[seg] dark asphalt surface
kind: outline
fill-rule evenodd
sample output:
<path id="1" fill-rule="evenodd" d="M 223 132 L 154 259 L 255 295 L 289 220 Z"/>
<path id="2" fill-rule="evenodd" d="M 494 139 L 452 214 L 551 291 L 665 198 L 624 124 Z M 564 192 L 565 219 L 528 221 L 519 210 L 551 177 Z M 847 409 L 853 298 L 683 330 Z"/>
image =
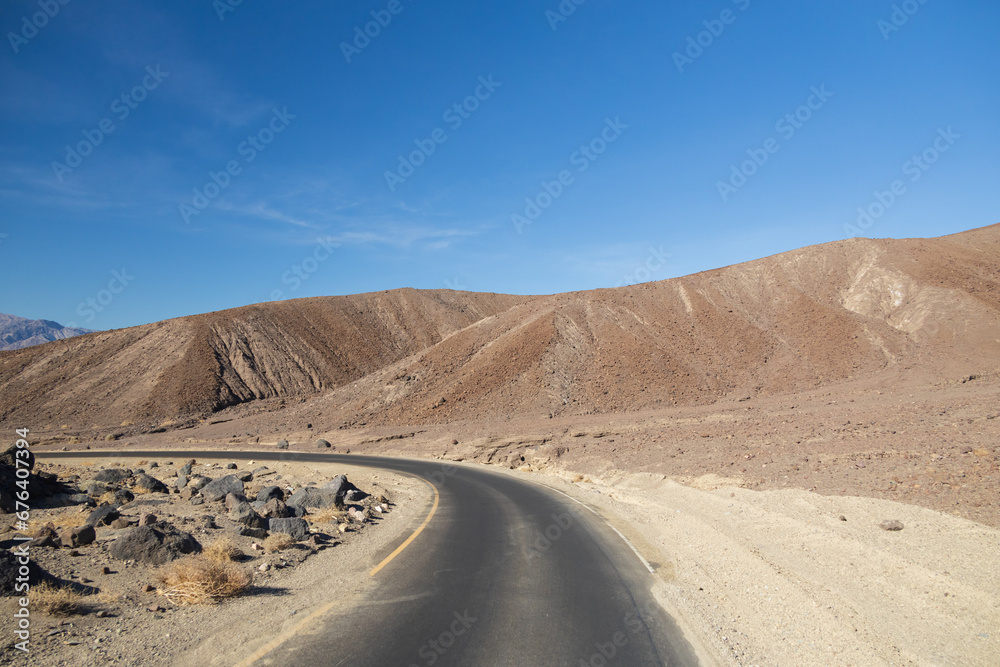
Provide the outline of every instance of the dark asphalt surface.
<path id="1" fill-rule="evenodd" d="M 279 452 L 142 452 L 120 452 L 126 457 L 178 457 L 301 461 L 345 464 L 386 469 L 416 476 L 435 486 L 441 496 L 435 516 L 410 545 L 376 575 L 363 603 L 347 613 L 331 612 L 313 622 L 321 628 L 290 639 L 256 663 L 260 665 L 382 667 L 527 665 L 532 666 L 697 665 L 696 656 L 669 616 L 655 603 L 649 591 L 656 580 L 632 550 L 604 521 L 564 495 L 503 474 L 440 462 L 365 456 Z M 377 559 L 381 560 L 411 534 L 407 531 Z M 42 453 L 42 459 L 63 458 L 59 453 Z"/>

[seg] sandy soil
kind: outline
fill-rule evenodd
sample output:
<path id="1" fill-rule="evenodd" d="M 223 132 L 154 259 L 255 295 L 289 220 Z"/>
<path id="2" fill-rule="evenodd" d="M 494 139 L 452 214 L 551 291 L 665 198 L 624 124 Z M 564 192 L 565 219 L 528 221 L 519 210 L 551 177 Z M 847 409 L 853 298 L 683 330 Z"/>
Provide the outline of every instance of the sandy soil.
<path id="1" fill-rule="evenodd" d="M 317 463 L 266 462 L 281 478 L 281 484 L 331 479 L 335 474 L 344 474 L 361 489 L 384 488 L 394 507 L 376 524 L 341 536 L 334 529 L 335 545 L 315 551 L 304 546 L 268 555 L 253 551 L 249 545 L 260 540 L 236 536 L 229 531 L 192 531 L 205 547 L 223 532 L 237 542 L 249 558 L 240 565 L 254 576 L 250 594 L 211 606 L 176 606 L 155 592 L 142 592 L 145 584 L 156 584 L 156 568 L 114 561 L 106 551 L 107 529 L 98 530 L 98 542 L 78 549 L 80 556 L 72 557 L 67 549 L 34 548 L 31 556 L 53 574 L 99 588 L 101 593 L 88 598 L 88 614 L 51 618 L 37 610 L 32 613 L 31 653 L 27 656 L 6 648 L 0 655 L 3 661 L 49 667 L 59 665 L 232 665 L 255 652 L 273 638 L 297 624 L 318 607 L 336 598 L 347 609 L 376 582 L 367 574 L 409 530 L 424 518 L 430 488 L 413 478 L 365 468 Z M 192 530 L 182 517 L 219 512 L 215 503 L 192 507 L 185 503 L 154 508 L 184 530 Z M 140 460 L 96 458 L 42 465 L 45 471 L 76 469 L 82 466 L 109 466 L 120 462 L 136 468 Z M 42 522 L 79 512 L 75 507 L 33 511 L 33 520 Z M 13 636 L 11 600 L 7 600 L 0 622 L 0 632 L 6 640 Z M 172 469 L 163 461 L 150 473 Z M 265 561 L 273 568 L 263 573 L 257 569 Z M 165 610 L 151 613 L 149 605 L 161 605 Z M 174 464 L 180 465 L 187 459 L 179 452 Z M 122 514 L 139 516 L 140 507 Z M 14 515 L 4 516 L 5 528 Z M 113 573 L 101 573 L 106 564 Z"/>
<path id="2" fill-rule="evenodd" d="M 519 476 L 551 485 L 594 507 L 625 535 L 656 570 L 661 582 L 654 591 L 696 644 L 707 647 L 721 665 L 995 665 L 1000 651 L 1000 530 L 924 508 L 872 498 L 823 496 L 799 489 L 760 491 L 745 489 L 724 478 L 706 475 L 685 486 L 661 475 L 620 473 L 573 483 L 573 476 L 514 472 Z M 892 518 L 905 524 L 902 531 L 884 531 L 878 524 Z"/>

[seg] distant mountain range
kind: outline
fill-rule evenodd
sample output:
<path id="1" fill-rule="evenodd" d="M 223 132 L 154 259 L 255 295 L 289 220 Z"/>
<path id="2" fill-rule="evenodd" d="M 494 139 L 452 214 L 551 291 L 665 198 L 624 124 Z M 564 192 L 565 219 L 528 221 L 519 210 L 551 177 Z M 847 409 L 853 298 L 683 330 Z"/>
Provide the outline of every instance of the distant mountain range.
<path id="1" fill-rule="evenodd" d="M 0 351 L 14 350 L 33 346 L 48 342 L 77 336 L 94 332 L 94 330 L 66 327 L 56 322 L 47 320 L 33 320 L 0 313 Z"/>

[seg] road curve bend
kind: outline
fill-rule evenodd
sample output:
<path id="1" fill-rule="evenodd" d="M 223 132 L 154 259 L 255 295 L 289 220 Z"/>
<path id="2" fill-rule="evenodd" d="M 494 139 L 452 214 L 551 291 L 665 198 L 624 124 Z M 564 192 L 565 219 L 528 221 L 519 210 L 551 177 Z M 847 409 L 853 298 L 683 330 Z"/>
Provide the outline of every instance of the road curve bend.
<path id="1" fill-rule="evenodd" d="M 328 463 L 378 468 L 419 477 L 436 489 L 424 515 L 434 513 L 415 536 L 410 531 L 388 552 L 373 567 L 369 602 L 349 611 L 319 615 L 310 631 L 273 644 L 253 665 L 342 665 L 354 667 L 493 666 L 598 667 L 616 665 L 698 665 L 695 652 L 650 592 L 656 577 L 617 532 L 589 509 L 557 491 L 500 473 L 433 460 L 287 452 L 173 451 L 86 452 L 86 456 L 224 458 L 228 460 L 275 460 Z M 39 452 L 41 459 L 80 457 L 82 453 Z M 413 541 L 399 551 L 405 538 Z"/>

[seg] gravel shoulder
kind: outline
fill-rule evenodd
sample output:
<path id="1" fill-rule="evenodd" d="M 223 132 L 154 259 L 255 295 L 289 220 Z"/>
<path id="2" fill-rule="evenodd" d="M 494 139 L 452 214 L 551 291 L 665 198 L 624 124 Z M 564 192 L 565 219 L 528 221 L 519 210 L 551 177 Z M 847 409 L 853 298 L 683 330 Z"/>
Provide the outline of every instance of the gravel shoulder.
<path id="1" fill-rule="evenodd" d="M 425 517 L 430 488 L 416 479 L 381 470 L 337 464 L 266 461 L 255 465 L 265 465 L 281 477 L 279 484 L 321 482 L 343 473 L 362 490 L 378 489 L 390 497 L 390 510 L 374 523 L 342 534 L 333 526 L 313 525 L 313 532 L 331 535 L 327 545 L 304 542 L 284 551 L 268 553 L 250 548 L 263 540 L 239 536 L 228 530 L 197 531 L 184 516 L 208 513 L 225 515 L 225 510 L 208 503 L 191 508 L 184 503 L 148 507 L 146 511 L 160 511 L 207 546 L 221 533 L 234 540 L 247 557 L 237 564 L 254 577 L 249 593 L 211 605 L 176 606 L 159 594 L 142 590 L 147 584 L 156 585 L 156 567 L 113 560 L 107 552 L 108 540 L 103 530 L 98 530 L 98 541 L 76 550 L 35 547 L 31 558 L 60 578 L 100 589 L 98 593 L 86 597 L 87 613 L 65 617 L 49 616 L 36 609 L 32 613 L 31 653 L 27 656 L 8 647 L 1 655 L 4 662 L 52 667 L 59 665 L 234 665 L 255 653 L 281 634 L 290 631 L 309 632 L 309 626 L 296 628 L 316 610 L 334 603 L 327 613 L 343 613 L 363 599 L 378 582 L 367 573 Z M 89 458 L 48 464 L 42 459 L 42 469 L 101 467 L 122 463 L 127 467 L 149 467 L 138 460 L 99 458 L 98 452 Z M 33 520 L 75 522 L 73 514 L 87 516 L 75 507 L 33 511 Z M 0 625 L 4 638 L 13 637 L 13 601 L 7 598 Z M 219 467 L 215 474 L 225 474 L 226 458 L 198 462 Z M 186 459 L 180 450 L 172 463 L 179 465 Z M 172 468 L 161 460 L 159 471 Z M 14 515 L 1 517 L 9 523 Z"/>

